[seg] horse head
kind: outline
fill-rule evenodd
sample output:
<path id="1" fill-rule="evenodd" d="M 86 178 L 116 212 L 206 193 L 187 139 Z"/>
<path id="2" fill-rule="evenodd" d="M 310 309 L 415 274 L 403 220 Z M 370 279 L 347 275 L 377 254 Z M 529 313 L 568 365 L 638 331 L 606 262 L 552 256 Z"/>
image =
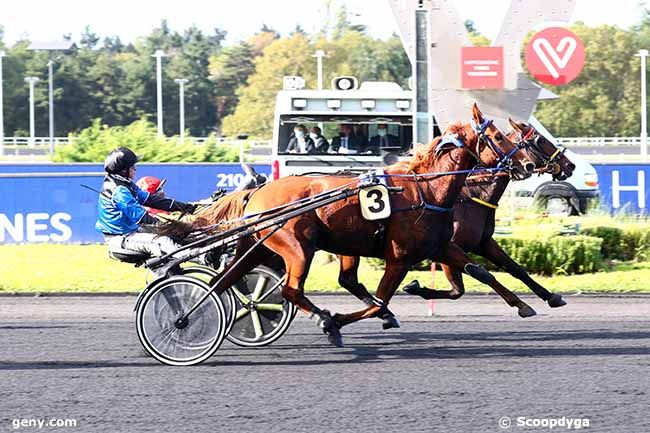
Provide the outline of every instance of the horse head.
<path id="1" fill-rule="evenodd" d="M 525 122 L 519 122 L 509 119 L 509 122 L 513 129 L 512 137 L 518 141 L 520 145 L 525 147 L 527 152 L 535 164 L 536 168 L 545 168 L 548 172 L 552 174 L 554 180 L 565 180 L 570 177 L 575 169 L 575 165 L 564 155 L 564 149 L 559 148 L 533 127 Z"/>
<path id="2" fill-rule="evenodd" d="M 475 102 L 472 107 L 472 121 L 471 125 L 474 130 L 476 137 L 476 153 L 479 158 L 479 164 L 488 167 L 494 167 L 501 168 L 509 172 L 512 178 L 523 179 L 528 177 L 533 173 L 535 166 L 528 154 L 522 150 L 521 146 L 515 143 L 489 120 L 487 120 Z"/>

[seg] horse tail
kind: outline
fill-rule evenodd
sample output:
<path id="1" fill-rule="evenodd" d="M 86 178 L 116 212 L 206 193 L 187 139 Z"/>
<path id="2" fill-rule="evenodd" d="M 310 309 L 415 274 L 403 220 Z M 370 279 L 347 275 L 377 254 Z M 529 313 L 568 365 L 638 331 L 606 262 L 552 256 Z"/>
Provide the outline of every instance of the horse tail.
<path id="1" fill-rule="evenodd" d="M 250 196 L 255 190 L 244 190 L 244 191 L 232 193 L 220 199 L 205 209 L 192 215 L 187 215 L 179 220 L 168 220 L 151 230 L 160 236 L 167 236 L 177 240 L 185 239 L 190 233 L 198 231 L 207 226 L 213 226 L 242 216 L 246 205 Z M 229 224 L 223 224 L 222 229 L 228 228 Z"/>
<path id="2" fill-rule="evenodd" d="M 220 199 L 209 207 L 198 214 L 196 219 L 193 224 L 194 228 L 198 229 L 205 226 L 223 223 L 243 216 L 246 205 L 250 197 L 257 189 L 245 190 L 231 193 Z M 226 224 L 224 228 L 228 225 Z"/>

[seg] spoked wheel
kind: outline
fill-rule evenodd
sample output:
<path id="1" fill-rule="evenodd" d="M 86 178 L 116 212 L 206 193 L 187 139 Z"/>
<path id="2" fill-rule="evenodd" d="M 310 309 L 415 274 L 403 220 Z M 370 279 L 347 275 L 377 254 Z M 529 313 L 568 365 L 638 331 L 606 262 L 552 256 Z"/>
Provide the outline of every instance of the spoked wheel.
<path id="1" fill-rule="evenodd" d="M 267 345 L 277 340 L 287 331 L 295 315 L 296 307 L 282 297 L 281 292 L 283 277 L 273 270 L 265 266 L 258 266 L 250 272 L 229 290 L 234 294 L 236 309 L 235 320 L 229 333 L 226 338 L 235 344 L 246 347 L 254 347 Z"/>
<path id="2" fill-rule="evenodd" d="M 219 297 L 223 304 L 227 320 L 226 336 L 230 331 L 235 321 L 236 307 L 236 303 L 234 295 L 231 291 L 225 291 L 219 295 Z M 196 265 L 198 266 L 190 266 L 182 269 L 183 275 L 188 275 L 200 279 L 209 284 L 213 277 L 217 276 L 218 272 L 214 269 L 209 267 Z"/>
<path id="3" fill-rule="evenodd" d="M 207 359 L 217 350 L 224 339 L 227 327 L 227 320 L 222 302 L 219 297 L 212 293 L 183 321 L 183 316 L 202 298 L 210 291 L 210 287 L 199 279 L 187 276 L 172 276 L 157 283 L 146 292 L 136 311 L 136 326 L 138 338 L 146 351 L 163 364 L 180 366 L 197 364 Z"/>

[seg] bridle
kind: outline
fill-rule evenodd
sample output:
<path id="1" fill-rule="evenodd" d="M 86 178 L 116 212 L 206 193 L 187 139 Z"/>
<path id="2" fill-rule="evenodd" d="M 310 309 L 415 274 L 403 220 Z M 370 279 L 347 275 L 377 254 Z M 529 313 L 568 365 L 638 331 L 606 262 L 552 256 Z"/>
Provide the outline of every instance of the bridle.
<path id="1" fill-rule="evenodd" d="M 493 120 L 484 119 L 483 123 L 477 124 L 472 118 L 471 125 L 478 136 L 477 145 L 477 151 L 481 141 L 484 141 L 490 149 L 497 157 L 497 164 L 496 168 L 507 168 L 509 172 L 512 168 L 512 158 L 517 152 L 523 148 L 521 142 L 515 145 L 513 149 L 509 153 L 505 153 L 500 147 L 496 145 L 490 136 L 486 134 L 487 129 L 493 124 Z"/>
<path id="2" fill-rule="evenodd" d="M 539 141 L 542 137 L 535 128 L 529 125 L 529 131 L 523 136 L 519 132 L 520 138 L 517 146 L 525 147 L 542 165 L 545 171 L 555 175 L 560 173 L 561 167 L 558 161 L 566 150 L 559 148 L 547 140 L 555 149 L 554 153 L 549 157 L 542 149 Z"/>

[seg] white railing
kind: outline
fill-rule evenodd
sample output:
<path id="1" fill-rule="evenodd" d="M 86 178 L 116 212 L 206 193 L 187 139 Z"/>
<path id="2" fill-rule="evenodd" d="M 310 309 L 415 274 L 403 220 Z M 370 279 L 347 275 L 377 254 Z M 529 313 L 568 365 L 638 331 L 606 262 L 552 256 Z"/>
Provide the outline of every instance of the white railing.
<path id="1" fill-rule="evenodd" d="M 641 142 L 641 137 L 562 137 L 556 139 L 558 143 L 566 147 L 593 147 L 616 146 L 640 146 Z"/>
<path id="2" fill-rule="evenodd" d="M 558 143 L 568 147 L 592 147 L 615 146 L 640 146 L 641 141 L 641 137 L 557 137 Z M 4 137 L 4 146 L 11 146 L 41 147 L 50 145 L 50 137 L 35 137 L 33 140 L 29 137 Z M 221 144 L 227 144 L 238 145 L 243 141 L 247 141 L 251 146 L 260 147 L 272 146 L 270 140 L 253 140 L 253 141 L 223 138 L 217 138 L 217 142 Z M 62 145 L 66 145 L 74 141 L 76 137 L 54 137 L 55 146 Z M 187 137 L 186 139 L 191 141 L 196 144 L 205 144 L 211 137 Z M 179 137 L 168 137 L 167 141 L 177 141 Z"/>

